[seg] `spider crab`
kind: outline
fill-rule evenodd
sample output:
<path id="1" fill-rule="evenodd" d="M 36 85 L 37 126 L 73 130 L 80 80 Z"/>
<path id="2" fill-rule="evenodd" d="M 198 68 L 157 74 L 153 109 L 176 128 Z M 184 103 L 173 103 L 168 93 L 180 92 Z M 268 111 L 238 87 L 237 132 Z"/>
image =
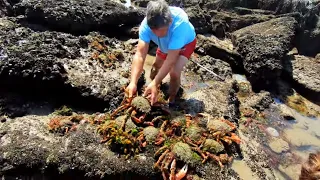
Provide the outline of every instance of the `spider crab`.
<path id="1" fill-rule="evenodd" d="M 111 118 L 114 119 L 115 116 L 122 111 L 126 111 L 125 113 L 129 116 L 131 117 L 132 121 L 136 123 L 137 124 L 141 124 L 149 126 L 154 126 L 153 122 L 145 122 L 144 120 L 147 114 L 151 112 L 151 105 L 149 101 L 149 100 L 144 97 L 140 96 L 135 96 L 137 97 L 129 98 L 125 98 L 124 100 L 118 108 L 111 114 Z"/>
<path id="2" fill-rule="evenodd" d="M 199 113 L 198 116 L 202 117 L 206 117 L 208 118 L 207 123 L 207 127 L 210 133 L 209 133 L 217 142 L 221 143 L 221 140 L 225 142 L 229 145 L 233 143 L 232 142 L 239 144 L 241 143 L 241 139 L 233 132 L 236 130 L 236 126 L 234 124 L 227 120 L 223 118 L 214 118 L 210 115 L 209 114 Z"/>
<path id="3" fill-rule="evenodd" d="M 169 180 L 179 180 L 183 179 L 186 175 L 188 170 L 188 163 L 192 163 L 194 162 L 192 150 L 188 144 L 181 142 L 175 142 L 177 143 L 173 143 L 170 145 L 165 145 L 158 150 L 155 154 L 155 156 L 156 156 L 160 155 L 157 161 L 154 165 L 154 168 L 157 168 L 161 170 L 162 174 L 164 180 L 168 179 L 167 177 L 169 176 Z M 181 160 L 186 163 L 176 174 L 177 166 L 177 160 Z M 170 165 L 170 170 L 169 168 Z"/>

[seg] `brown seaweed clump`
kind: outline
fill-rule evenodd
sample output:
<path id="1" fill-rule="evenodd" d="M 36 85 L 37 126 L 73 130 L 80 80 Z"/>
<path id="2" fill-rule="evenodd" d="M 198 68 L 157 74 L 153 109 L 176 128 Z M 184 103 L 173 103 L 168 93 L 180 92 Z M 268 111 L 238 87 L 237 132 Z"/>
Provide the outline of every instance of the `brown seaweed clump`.
<path id="1" fill-rule="evenodd" d="M 93 51 L 90 60 L 95 60 L 100 62 L 104 67 L 109 68 L 113 66 L 114 66 L 115 62 L 119 61 L 124 59 L 124 56 L 121 51 L 117 50 L 109 49 L 108 47 L 102 38 L 96 37 L 94 37 L 92 42 L 89 45 L 89 46 Z"/>
<path id="2" fill-rule="evenodd" d="M 316 152 L 318 153 L 312 153 L 310 154 L 308 159 L 307 162 L 304 163 L 302 167 L 301 172 L 299 179 L 300 180 L 319 180 L 320 178 L 320 152 Z"/>

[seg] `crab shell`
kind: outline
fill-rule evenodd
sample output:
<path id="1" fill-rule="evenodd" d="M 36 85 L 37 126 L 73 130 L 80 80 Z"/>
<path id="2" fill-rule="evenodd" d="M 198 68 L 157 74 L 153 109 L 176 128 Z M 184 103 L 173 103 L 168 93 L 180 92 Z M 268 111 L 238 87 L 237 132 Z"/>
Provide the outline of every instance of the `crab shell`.
<path id="1" fill-rule="evenodd" d="M 233 123 L 228 123 L 227 124 L 228 120 L 220 119 L 212 119 L 210 120 L 209 120 L 207 124 L 207 128 L 211 130 L 212 131 L 217 131 L 230 132 L 234 130 L 235 128 L 235 126 L 230 125 Z"/>
<path id="2" fill-rule="evenodd" d="M 141 96 L 138 96 L 134 98 L 133 99 L 131 103 L 131 106 L 135 108 L 138 111 L 144 113 L 149 113 L 151 110 L 151 106 L 149 101 L 147 101 L 149 100 Z"/>

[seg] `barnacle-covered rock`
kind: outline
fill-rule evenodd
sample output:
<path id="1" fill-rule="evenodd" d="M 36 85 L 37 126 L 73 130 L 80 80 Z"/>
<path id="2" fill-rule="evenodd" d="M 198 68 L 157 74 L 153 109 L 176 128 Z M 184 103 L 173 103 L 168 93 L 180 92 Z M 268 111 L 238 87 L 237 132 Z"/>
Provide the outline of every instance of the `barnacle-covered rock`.
<path id="1" fill-rule="evenodd" d="M 206 139 L 205 143 L 204 144 L 203 149 L 204 151 L 208 151 L 208 152 L 216 154 L 224 150 L 224 146 L 219 143 L 216 141 L 212 139 Z"/>

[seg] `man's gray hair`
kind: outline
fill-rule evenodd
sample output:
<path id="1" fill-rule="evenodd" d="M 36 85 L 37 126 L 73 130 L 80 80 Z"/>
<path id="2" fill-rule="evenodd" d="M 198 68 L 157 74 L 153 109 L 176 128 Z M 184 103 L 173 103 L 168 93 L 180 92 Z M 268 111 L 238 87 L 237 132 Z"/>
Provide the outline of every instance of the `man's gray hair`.
<path id="1" fill-rule="evenodd" d="M 167 26 L 169 26 L 169 25 L 171 21 L 171 14 L 169 9 L 169 5 L 163 0 L 157 0 L 155 1 L 150 1 L 147 6 L 147 14 L 146 12 L 147 22 L 148 26 L 152 29 L 155 29 Z"/>

